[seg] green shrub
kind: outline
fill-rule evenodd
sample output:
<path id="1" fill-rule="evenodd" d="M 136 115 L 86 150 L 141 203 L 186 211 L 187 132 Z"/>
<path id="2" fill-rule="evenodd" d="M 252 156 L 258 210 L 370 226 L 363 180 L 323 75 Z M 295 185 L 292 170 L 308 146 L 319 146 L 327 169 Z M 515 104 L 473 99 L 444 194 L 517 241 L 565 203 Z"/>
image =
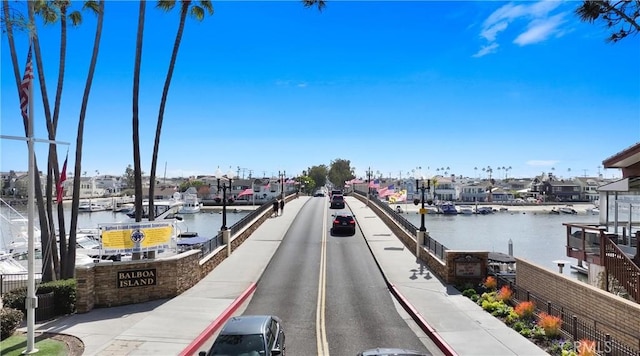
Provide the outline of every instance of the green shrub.
<path id="1" fill-rule="evenodd" d="M 532 335 L 532 330 L 528 328 L 524 328 L 519 331 L 520 335 L 524 336 L 525 337 L 530 338 Z"/>
<path id="2" fill-rule="evenodd" d="M 498 304 L 497 308 L 491 313 L 493 316 L 500 317 L 507 317 L 513 310 L 513 308 L 507 304 L 501 301 Z"/>
<path id="3" fill-rule="evenodd" d="M 19 310 L 7 307 L 3 307 L 0 312 L 0 340 L 4 340 L 13 334 L 24 318 L 24 314 Z"/>
<path id="4" fill-rule="evenodd" d="M 477 292 L 472 288 L 468 288 L 470 289 L 465 289 L 462 294 L 464 296 L 470 298 L 474 295 L 477 295 Z"/>
<path id="5" fill-rule="evenodd" d="M 36 295 L 46 294 L 52 292 L 54 293 L 54 314 L 57 316 L 71 314 L 75 312 L 77 299 L 76 294 L 76 283 L 75 279 L 70 279 L 64 280 L 43 283 L 37 286 Z M 3 295 L 3 302 L 5 306 L 22 311 L 24 313 L 26 313 L 25 298 L 26 300 L 27 290 L 26 286 L 14 289 Z"/>

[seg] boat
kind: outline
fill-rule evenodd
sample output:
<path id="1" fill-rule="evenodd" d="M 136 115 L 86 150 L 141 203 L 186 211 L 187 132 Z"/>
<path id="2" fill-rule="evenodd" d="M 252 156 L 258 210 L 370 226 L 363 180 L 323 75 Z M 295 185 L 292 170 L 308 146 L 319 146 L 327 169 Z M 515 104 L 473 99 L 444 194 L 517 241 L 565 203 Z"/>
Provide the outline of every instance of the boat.
<path id="1" fill-rule="evenodd" d="M 175 214 L 178 214 L 179 208 L 183 205 L 183 201 L 174 199 L 169 200 L 162 200 L 154 201 L 154 215 L 156 221 L 166 219 L 170 219 L 181 220 L 183 219 Z M 144 201 L 143 206 L 142 219 L 149 219 L 149 206 L 148 201 Z M 125 214 L 130 218 L 135 218 L 135 210 Z"/>
<path id="2" fill-rule="evenodd" d="M 568 204 L 567 206 L 561 207 L 557 210 L 561 213 L 564 214 L 577 214 L 577 211 L 570 206 Z"/>
<path id="3" fill-rule="evenodd" d="M 425 206 L 426 214 L 437 214 L 441 211 L 435 206 Z"/>
<path id="4" fill-rule="evenodd" d="M 460 205 L 458 208 L 458 213 L 461 214 L 466 215 L 470 215 L 474 213 L 473 210 L 472 206 L 468 205 Z"/>
<path id="5" fill-rule="evenodd" d="M 446 203 L 442 203 L 439 207 L 442 214 L 447 215 L 456 215 L 458 214 L 458 210 L 457 210 L 455 205 L 451 202 L 444 202 Z"/>
<path id="6" fill-rule="evenodd" d="M 107 210 L 107 206 L 101 204 L 89 202 L 87 202 L 79 205 L 78 210 L 80 212 L 92 212 L 103 211 Z"/>
<path id="7" fill-rule="evenodd" d="M 199 200 L 196 194 L 188 193 L 184 193 L 183 205 L 178 209 L 178 213 L 183 214 L 188 214 L 199 213 L 201 209 L 202 204 Z"/>
<path id="8" fill-rule="evenodd" d="M 599 215 L 600 211 L 598 207 L 595 207 L 586 209 L 587 214 L 595 215 Z"/>
<path id="9" fill-rule="evenodd" d="M 494 211 L 492 207 L 486 206 L 482 206 L 484 207 L 477 207 L 476 209 L 476 213 L 481 215 L 492 214 Z"/>

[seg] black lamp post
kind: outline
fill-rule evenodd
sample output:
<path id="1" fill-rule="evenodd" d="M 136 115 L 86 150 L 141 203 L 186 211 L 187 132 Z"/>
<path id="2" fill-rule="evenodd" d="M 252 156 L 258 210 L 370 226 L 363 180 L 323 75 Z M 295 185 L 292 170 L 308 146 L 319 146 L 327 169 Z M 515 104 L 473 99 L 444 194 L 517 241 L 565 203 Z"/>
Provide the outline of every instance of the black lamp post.
<path id="1" fill-rule="evenodd" d="M 226 182 L 222 182 L 221 186 L 221 173 L 218 168 L 216 175 L 217 179 L 217 190 L 219 194 L 222 189 L 223 196 L 222 199 L 223 208 L 222 213 L 222 224 L 221 229 L 222 231 L 227 230 L 226 221 L 227 216 L 226 212 L 227 200 L 227 195 L 226 193 L 228 189 L 230 194 L 232 189 L 231 185 L 233 180 L 233 173 L 231 172 L 223 177 L 226 178 Z"/>
<path id="2" fill-rule="evenodd" d="M 284 190 L 285 186 L 285 182 L 284 182 L 286 174 L 286 171 L 283 171 L 282 174 L 279 170 L 279 176 L 281 187 L 281 198 L 284 199 L 285 199 L 285 192 Z"/>
<path id="3" fill-rule="evenodd" d="M 424 183 L 424 179 L 420 182 L 417 178 L 416 181 L 416 186 L 421 192 L 421 208 L 420 212 L 421 216 L 421 225 L 419 229 L 419 230 L 424 232 L 426 231 L 425 222 L 425 191 L 429 192 L 430 188 L 430 180 L 427 180 L 427 186 L 425 187 Z M 416 205 L 420 202 L 416 199 L 415 198 L 414 203 Z"/>
<path id="4" fill-rule="evenodd" d="M 425 191 L 429 192 L 430 188 L 430 180 L 427 180 L 427 184 L 425 188 L 424 182 L 423 178 L 421 182 L 416 178 L 416 186 L 421 192 L 421 197 L 420 202 L 418 199 L 414 199 L 414 204 L 417 205 L 421 202 L 421 207 L 420 211 L 421 219 L 421 225 L 418 232 L 417 236 L 416 247 L 416 257 L 419 258 L 421 243 L 421 241 L 424 241 L 427 234 L 425 224 L 425 216 L 426 212 L 425 207 Z M 431 200 L 427 203 L 431 206 Z"/>
<path id="5" fill-rule="evenodd" d="M 370 166 L 367 171 L 367 190 L 368 188 L 367 195 L 367 206 L 369 203 L 369 201 L 371 193 L 371 178 L 372 174 Z"/>

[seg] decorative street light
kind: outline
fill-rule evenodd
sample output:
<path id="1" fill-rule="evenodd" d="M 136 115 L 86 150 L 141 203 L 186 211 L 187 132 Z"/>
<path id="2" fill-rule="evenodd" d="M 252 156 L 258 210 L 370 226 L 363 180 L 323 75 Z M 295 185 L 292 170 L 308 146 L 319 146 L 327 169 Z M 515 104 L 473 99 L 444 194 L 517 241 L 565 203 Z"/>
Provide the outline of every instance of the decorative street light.
<path id="1" fill-rule="evenodd" d="M 430 180 L 427 180 L 427 184 L 425 188 L 424 179 L 422 176 L 421 179 L 416 179 L 416 186 L 421 192 L 421 200 L 414 199 L 414 204 L 417 205 L 421 202 L 420 216 L 421 214 L 421 224 L 417 235 L 416 248 L 416 257 L 419 258 L 420 245 L 424 242 L 426 233 L 425 220 L 426 209 L 425 208 L 425 191 L 429 192 L 430 188 Z M 427 203 L 431 206 L 431 200 Z"/>
<path id="2" fill-rule="evenodd" d="M 371 191 L 371 180 L 372 172 L 370 166 L 367 171 L 367 207 L 369 204 L 370 197 Z"/>
<path id="3" fill-rule="evenodd" d="M 215 175 L 217 179 L 217 189 L 218 195 L 222 189 L 222 204 L 223 208 L 222 213 L 222 225 L 220 230 L 223 231 L 227 230 L 226 221 L 226 210 L 227 202 L 231 203 L 232 199 L 227 200 L 227 189 L 231 195 L 231 189 L 232 189 L 231 185 L 233 181 L 233 172 L 229 171 L 230 172 L 223 176 L 219 168 L 218 168 Z M 221 186 L 221 178 L 223 178 L 227 181 L 223 181 Z"/>
<path id="4" fill-rule="evenodd" d="M 227 200 L 227 189 L 231 193 L 233 179 L 233 172 L 231 171 L 223 176 L 219 168 L 218 168 L 215 175 L 217 180 L 217 189 L 218 195 L 222 189 L 222 199 L 223 208 L 222 213 L 222 224 L 221 228 L 222 236 L 222 243 L 226 245 L 227 249 L 227 257 L 231 256 L 231 252 L 230 231 L 226 225 L 226 220 L 227 216 L 226 211 L 227 202 L 231 203 L 232 199 Z M 227 181 L 223 181 L 221 186 L 221 177 Z"/>
<path id="5" fill-rule="evenodd" d="M 279 170 L 278 175 L 280 181 L 281 191 L 281 199 L 285 200 L 285 182 L 284 182 L 286 175 L 286 171 L 282 171 L 281 173 Z"/>

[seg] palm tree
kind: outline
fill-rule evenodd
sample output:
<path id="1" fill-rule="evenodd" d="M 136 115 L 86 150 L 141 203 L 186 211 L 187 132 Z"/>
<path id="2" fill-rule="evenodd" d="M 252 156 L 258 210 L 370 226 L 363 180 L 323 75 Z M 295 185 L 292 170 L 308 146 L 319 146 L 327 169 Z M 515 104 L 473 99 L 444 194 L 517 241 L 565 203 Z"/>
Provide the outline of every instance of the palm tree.
<path id="1" fill-rule="evenodd" d="M 133 135 L 132 133 L 133 145 L 134 175 L 134 188 L 135 198 L 134 202 L 135 210 L 135 221 L 139 223 L 142 219 L 142 174 L 140 158 L 139 131 L 139 89 L 140 71 L 142 51 L 143 36 L 146 1 L 140 1 L 139 6 L 139 13 L 137 33 L 135 58 L 134 63 L 133 101 L 132 106 L 133 115 L 132 116 L 132 121 Z M 132 256 L 137 259 L 140 254 Z"/>
<path id="2" fill-rule="evenodd" d="M 326 1 L 324 0 L 302 0 L 304 7 L 308 8 L 310 7 L 317 6 L 318 10 L 321 11 L 323 10 L 326 5 Z"/>
<path id="3" fill-rule="evenodd" d="M 632 34 L 640 33 L 640 24 L 638 20 L 640 17 L 640 1 L 616 1 L 613 3 L 609 0 L 585 0 L 575 11 L 576 15 L 584 22 L 593 22 L 598 19 L 603 20 L 608 28 L 611 29 L 618 27 L 606 40 L 608 42 L 616 42 Z"/>
<path id="4" fill-rule="evenodd" d="M 104 11 L 104 0 L 99 0 L 98 2 L 92 1 L 85 2 L 84 8 L 90 8 L 96 12 L 97 18 L 96 30 L 94 39 L 92 55 L 82 100 L 78 123 L 74 171 L 74 180 L 71 216 L 69 240 L 69 244 L 67 253 L 68 259 L 65 269 L 65 274 L 71 278 L 74 276 L 75 268 L 77 223 L 79 202 L 80 184 L 81 182 L 79 178 L 82 170 L 81 164 L 82 158 L 83 134 L 86 111 L 99 51 L 103 23 Z"/>
<path id="5" fill-rule="evenodd" d="M 153 151 L 150 175 L 149 202 L 149 212 L 154 211 L 154 192 L 156 180 L 156 171 L 161 132 L 168 93 L 178 53 L 180 46 L 186 20 L 187 14 L 199 21 L 204 20 L 205 12 L 212 16 L 214 11 L 210 0 L 200 0 L 197 5 L 190 0 L 181 0 L 180 19 L 171 57 L 168 72 L 165 81 L 161 99 Z M 166 12 L 172 10 L 175 6 L 176 0 L 159 0 L 156 7 Z M 149 214 L 149 221 L 154 219 L 154 214 Z"/>
<path id="6" fill-rule="evenodd" d="M 78 11 L 73 11 L 67 15 L 67 10 L 71 3 L 69 0 L 56 0 L 49 3 L 45 2 L 36 2 L 35 12 L 41 16 L 45 25 L 60 20 L 61 33 L 60 38 L 60 54 L 55 101 L 52 116 L 50 110 L 44 77 L 40 77 L 40 85 L 42 93 L 43 103 L 49 138 L 51 140 L 55 140 L 57 130 L 63 87 L 66 59 L 67 21 L 67 17 L 75 28 L 82 22 L 82 14 Z M 53 200 L 52 195 L 53 179 L 58 185 L 60 177 L 57 149 L 57 145 L 49 145 L 49 161 L 46 187 L 47 203 L 46 207 L 48 216 L 49 230 L 52 234 L 56 231 L 52 208 Z M 62 272 L 69 271 L 68 264 L 75 265 L 75 261 L 68 261 L 66 253 L 61 253 L 62 261 L 58 263 L 58 253 L 53 238 L 47 256 L 53 259 L 54 268 Z M 67 251 L 64 214 L 63 204 L 57 204 L 57 211 L 60 251 Z M 87 1 L 84 7 L 95 11 L 97 4 L 93 1 Z M 37 55 L 39 69 L 41 66 L 41 58 Z M 35 42 L 37 54 L 39 50 L 39 43 Z M 66 278 L 70 278 L 74 275 L 67 275 Z"/>

